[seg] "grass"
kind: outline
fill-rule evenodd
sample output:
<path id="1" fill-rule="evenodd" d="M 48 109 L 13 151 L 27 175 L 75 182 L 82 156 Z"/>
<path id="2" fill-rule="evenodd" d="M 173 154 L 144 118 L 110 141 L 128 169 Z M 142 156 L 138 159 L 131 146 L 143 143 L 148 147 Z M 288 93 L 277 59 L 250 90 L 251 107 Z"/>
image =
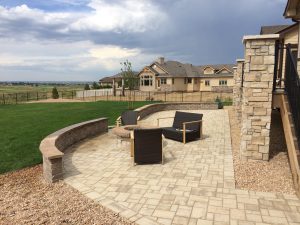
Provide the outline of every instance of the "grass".
<path id="1" fill-rule="evenodd" d="M 0 173 L 6 172 L 23 168 L 29 166 L 41 163 L 42 159 L 39 149 L 39 145 L 42 139 L 54 131 L 73 124 L 101 117 L 105 117 L 109 118 L 109 124 L 113 125 L 116 119 L 121 113 L 123 111 L 127 110 L 128 104 L 127 102 L 85 102 L 83 103 L 41 103 L 31 104 L 9 105 L 0 105 Z M 137 108 L 150 102 L 135 102 L 133 107 Z"/>

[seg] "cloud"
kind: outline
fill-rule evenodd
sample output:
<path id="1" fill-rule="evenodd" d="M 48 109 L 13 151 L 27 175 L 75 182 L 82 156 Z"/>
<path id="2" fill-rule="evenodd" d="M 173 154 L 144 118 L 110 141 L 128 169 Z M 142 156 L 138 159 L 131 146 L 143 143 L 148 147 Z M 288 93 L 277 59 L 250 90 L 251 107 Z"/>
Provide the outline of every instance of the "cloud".
<path id="1" fill-rule="evenodd" d="M 284 20 L 282 16 L 286 1 L 282 0 L 217 0 L 213 2 L 202 0 L 64 0 L 45 1 L 33 0 L 3 0 L 0 6 L 0 80 L 9 75 L 19 77 L 22 70 L 26 76 L 31 77 L 29 71 L 33 74 L 46 74 L 44 79 L 49 80 L 49 74 L 53 73 L 53 79 L 72 80 L 72 75 L 86 79 L 98 79 L 99 77 L 119 72 L 120 62 L 127 58 L 132 61 L 136 69 L 151 62 L 158 56 L 164 56 L 168 59 L 198 64 L 217 63 L 234 63 L 236 58 L 243 58 L 243 46 L 241 42 L 242 36 L 248 34 L 258 34 L 261 25 L 283 24 L 291 21 Z M 55 73 L 62 74 L 56 77 Z"/>

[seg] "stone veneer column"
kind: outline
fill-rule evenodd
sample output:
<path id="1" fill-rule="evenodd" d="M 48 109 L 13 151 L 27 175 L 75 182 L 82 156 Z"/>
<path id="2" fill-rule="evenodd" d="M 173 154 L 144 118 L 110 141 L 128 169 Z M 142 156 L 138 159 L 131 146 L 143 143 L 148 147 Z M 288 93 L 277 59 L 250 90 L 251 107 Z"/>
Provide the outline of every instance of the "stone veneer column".
<path id="1" fill-rule="evenodd" d="M 240 150 L 241 158 L 245 160 L 251 159 L 258 160 L 269 160 L 270 129 L 272 105 L 272 93 L 274 69 L 275 57 L 275 43 L 279 36 L 280 35 L 257 35 L 253 36 L 245 36 L 243 40 L 245 47 L 245 60 L 242 104 L 242 113 L 241 148 Z"/>
<path id="2" fill-rule="evenodd" d="M 244 64 L 244 59 L 238 59 L 237 62 L 237 67 L 234 67 L 234 78 L 233 97 L 233 103 L 236 116 L 236 117 L 240 123 L 241 121 L 241 111 L 242 93 L 242 76 Z"/>

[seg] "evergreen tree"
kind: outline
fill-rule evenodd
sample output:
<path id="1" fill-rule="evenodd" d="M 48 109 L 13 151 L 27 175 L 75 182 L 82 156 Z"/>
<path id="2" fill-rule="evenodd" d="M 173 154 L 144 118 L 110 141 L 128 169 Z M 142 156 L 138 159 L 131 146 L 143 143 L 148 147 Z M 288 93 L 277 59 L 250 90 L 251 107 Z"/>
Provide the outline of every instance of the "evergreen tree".
<path id="1" fill-rule="evenodd" d="M 52 90 L 52 98 L 54 99 L 58 99 L 59 98 L 59 94 L 57 89 L 55 86 Z"/>

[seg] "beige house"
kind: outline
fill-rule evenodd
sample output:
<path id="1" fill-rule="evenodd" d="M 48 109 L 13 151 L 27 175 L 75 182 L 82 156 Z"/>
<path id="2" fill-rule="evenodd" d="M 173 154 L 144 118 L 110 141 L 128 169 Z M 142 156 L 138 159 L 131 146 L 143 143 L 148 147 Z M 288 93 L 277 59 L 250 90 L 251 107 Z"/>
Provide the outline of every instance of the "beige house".
<path id="1" fill-rule="evenodd" d="M 191 64 L 184 64 L 177 61 L 166 61 L 162 56 L 158 60 L 148 66 L 144 67 L 142 71 L 138 74 L 140 81 L 140 91 L 186 91 L 190 92 L 201 91 L 226 91 L 231 92 L 234 84 L 233 77 L 233 67 L 236 66 L 231 64 L 209 65 L 195 66 Z"/>

